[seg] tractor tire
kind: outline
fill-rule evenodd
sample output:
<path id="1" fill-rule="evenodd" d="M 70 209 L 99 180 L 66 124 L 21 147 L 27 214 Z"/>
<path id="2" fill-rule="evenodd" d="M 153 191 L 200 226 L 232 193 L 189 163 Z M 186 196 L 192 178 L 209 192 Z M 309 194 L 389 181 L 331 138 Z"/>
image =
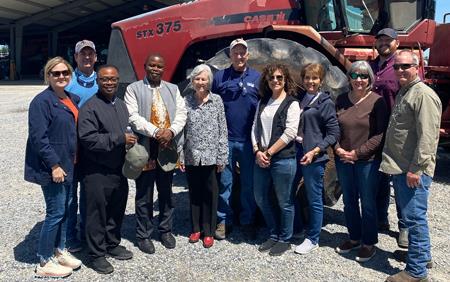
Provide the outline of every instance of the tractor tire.
<path id="1" fill-rule="evenodd" d="M 260 71 L 269 63 L 281 63 L 286 64 L 289 68 L 295 81 L 300 85 L 300 71 L 306 64 L 313 63 L 321 63 L 325 68 L 326 74 L 322 91 L 329 91 L 334 100 L 338 95 L 349 91 L 349 86 L 347 76 L 337 67 L 332 65 L 325 55 L 312 48 L 304 46 L 294 41 L 280 38 L 276 39 L 266 38 L 257 38 L 247 40 L 250 55 L 248 63 L 250 66 Z M 213 72 L 230 66 L 229 47 L 218 51 L 215 56 L 206 62 L 213 70 Z"/>

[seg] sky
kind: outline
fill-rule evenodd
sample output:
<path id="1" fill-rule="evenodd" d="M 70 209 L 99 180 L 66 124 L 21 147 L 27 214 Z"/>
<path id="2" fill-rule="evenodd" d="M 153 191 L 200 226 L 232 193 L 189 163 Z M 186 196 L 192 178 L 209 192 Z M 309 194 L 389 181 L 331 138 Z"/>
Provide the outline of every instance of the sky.
<path id="1" fill-rule="evenodd" d="M 436 13 L 435 18 L 436 22 L 441 23 L 442 23 L 443 19 L 443 15 L 446 13 L 450 13 L 450 0 L 437 0 L 436 3 Z M 447 23 L 450 22 L 450 16 L 447 16 Z"/>

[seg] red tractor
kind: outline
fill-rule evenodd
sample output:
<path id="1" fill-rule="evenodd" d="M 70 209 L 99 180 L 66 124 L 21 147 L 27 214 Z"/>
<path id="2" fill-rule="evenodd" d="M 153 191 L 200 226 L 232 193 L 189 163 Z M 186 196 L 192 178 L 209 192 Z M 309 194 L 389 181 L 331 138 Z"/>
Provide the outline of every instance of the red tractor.
<path id="1" fill-rule="evenodd" d="M 279 0 L 275 1 L 261 0 L 198 0 L 175 5 L 113 23 L 109 46 L 108 61 L 120 68 L 122 87 L 144 77 L 144 62 L 148 53 L 159 53 L 165 58 L 166 64 L 164 79 L 183 86 L 189 71 L 200 62 L 205 62 L 217 70 L 229 66 L 228 46 L 233 39 L 240 37 L 248 40 L 250 55 L 249 64 L 253 67 L 259 69 L 271 61 L 285 62 L 297 76 L 303 65 L 310 62 L 320 62 L 327 67 L 327 75 L 325 79 L 326 89 L 336 95 L 348 90 L 348 85 L 345 73 L 353 60 L 368 60 L 375 57 L 374 36 L 381 28 L 390 27 L 395 29 L 399 32 L 400 48 L 414 48 L 421 57 L 421 70 L 425 79 L 439 94 L 443 102 L 444 110 L 442 125 L 442 137 L 450 137 L 450 107 L 448 107 L 450 91 L 450 57 L 445 53 L 450 43 L 450 24 L 437 25 L 434 20 L 436 0 Z M 424 64 L 424 50 L 431 48 L 428 65 Z M 335 177 L 325 178 L 326 186 L 334 186 Z"/>

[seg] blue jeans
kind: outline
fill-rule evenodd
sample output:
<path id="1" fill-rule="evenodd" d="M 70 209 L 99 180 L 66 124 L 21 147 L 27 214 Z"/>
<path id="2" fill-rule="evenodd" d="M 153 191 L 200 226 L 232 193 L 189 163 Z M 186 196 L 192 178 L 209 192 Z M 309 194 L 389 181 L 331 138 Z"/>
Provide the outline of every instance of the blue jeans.
<path id="1" fill-rule="evenodd" d="M 256 206 L 253 190 L 253 174 L 254 156 L 251 141 L 241 142 L 228 141 L 229 151 L 228 164 L 224 169 L 220 176 L 219 194 L 217 214 L 218 223 L 224 223 L 228 225 L 232 224 L 233 218 L 233 212 L 230 205 L 230 198 L 232 190 L 234 173 L 237 161 L 239 163 L 240 175 L 240 182 L 241 186 L 240 199 L 241 206 L 240 219 L 240 224 L 253 224 Z"/>
<path id="2" fill-rule="evenodd" d="M 296 169 L 295 158 L 272 160 L 271 165 L 267 168 L 262 168 L 255 164 L 254 167 L 254 193 L 256 202 L 263 215 L 270 232 L 271 239 L 282 242 L 286 242 L 291 238 L 293 230 L 294 210 L 294 203 L 295 191 L 292 187 L 292 183 L 295 175 Z M 271 196 L 272 194 L 271 190 L 273 186 L 276 198 L 274 202 Z"/>
<path id="3" fill-rule="evenodd" d="M 388 211 L 390 199 L 390 176 L 384 173 L 380 172 L 379 177 L 378 189 L 377 200 L 376 198 L 377 204 L 377 212 L 378 224 L 384 224 L 389 223 L 388 218 Z M 395 198 L 396 209 L 397 213 L 398 224 L 398 228 L 406 228 L 406 227 L 401 217 L 400 209 L 397 202 L 397 198 Z"/>
<path id="4" fill-rule="evenodd" d="M 323 200 L 324 180 L 324 176 L 325 166 L 327 161 L 321 161 L 302 166 L 303 177 L 306 190 L 309 207 L 308 206 L 309 214 L 309 222 L 306 234 L 306 238 L 308 238 L 312 243 L 317 244 L 319 240 L 321 230 L 323 221 Z"/>
<path id="5" fill-rule="evenodd" d="M 353 164 L 341 162 L 339 156 L 335 156 L 335 160 L 338 177 L 343 192 L 344 212 L 347 227 L 350 239 L 356 241 L 361 241 L 366 245 L 375 245 L 378 241 L 378 234 L 376 222 L 377 222 L 377 210 L 376 201 L 379 175 L 382 174 L 378 171 L 380 164 L 380 160 L 366 161 L 357 161 Z M 359 202 L 361 200 L 361 213 Z"/>
<path id="6" fill-rule="evenodd" d="M 42 261 L 46 261 L 54 255 L 55 248 L 62 250 L 65 248 L 68 209 L 69 193 L 70 192 L 72 183 L 63 182 L 65 183 L 52 183 L 46 186 L 41 186 L 43 192 L 46 205 L 46 215 L 40 234 L 38 249 L 38 256 Z"/>
<path id="7" fill-rule="evenodd" d="M 427 219 L 427 210 L 429 190 L 432 180 L 430 176 L 423 174 L 420 177 L 420 185 L 416 188 L 408 188 L 406 181 L 406 174 L 392 175 L 395 192 L 401 212 L 402 218 L 408 230 L 408 239 L 409 243 L 408 248 L 406 271 L 414 277 L 419 278 L 427 276 L 426 264 L 431 259 L 429 229 Z"/>
<path id="8" fill-rule="evenodd" d="M 296 173 L 293 182 L 293 184 L 294 194 L 297 190 L 298 184 L 302 178 L 303 176 L 302 169 L 302 165 L 300 164 L 300 160 L 303 156 L 303 149 L 301 145 L 297 141 L 296 144 Z M 295 199 L 294 202 L 295 207 L 294 224 L 294 233 L 298 233 L 304 230 L 304 225 L 302 215 L 302 207 L 298 199 Z"/>
<path id="9" fill-rule="evenodd" d="M 67 240 L 68 244 L 78 240 L 77 237 L 77 231 L 76 227 L 77 223 L 78 201 L 78 197 L 77 193 L 78 187 L 78 181 L 73 181 L 69 194 L 68 212 L 67 233 Z M 83 181 L 80 181 L 80 201 L 79 205 L 80 213 L 80 239 L 85 238 L 85 228 L 86 210 L 85 187 Z"/>

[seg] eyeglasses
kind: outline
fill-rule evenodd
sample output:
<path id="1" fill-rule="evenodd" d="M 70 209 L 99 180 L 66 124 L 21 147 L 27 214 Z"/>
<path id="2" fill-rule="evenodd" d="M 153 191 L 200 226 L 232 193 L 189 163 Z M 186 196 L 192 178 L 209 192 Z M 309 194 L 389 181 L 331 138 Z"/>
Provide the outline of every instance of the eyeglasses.
<path id="1" fill-rule="evenodd" d="M 351 79 L 356 80 L 358 77 L 362 79 L 368 79 L 369 77 L 369 75 L 368 74 L 356 73 L 350 73 L 349 75 Z"/>
<path id="2" fill-rule="evenodd" d="M 62 71 L 50 71 L 49 74 L 50 74 L 54 77 L 60 77 L 61 75 L 61 74 L 65 77 L 66 77 L 70 75 L 70 71 L 68 70 L 64 70 Z"/>
<path id="3" fill-rule="evenodd" d="M 418 66 L 415 64 L 394 64 L 393 67 L 395 70 L 403 69 L 401 70 L 406 70 L 414 66 Z"/>
<path id="4" fill-rule="evenodd" d="M 99 77 L 98 80 L 103 83 L 111 82 L 112 83 L 116 83 L 120 80 L 119 79 L 118 77 Z"/>
<path id="5" fill-rule="evenodd" d="M 278 81 L 282 81 L 284 80 L 284 76 L 280 75 L 276 75 L 276 76 L 273 75 L 269 77 L 269 81 L 273 81 L 274 79 Z"/>

